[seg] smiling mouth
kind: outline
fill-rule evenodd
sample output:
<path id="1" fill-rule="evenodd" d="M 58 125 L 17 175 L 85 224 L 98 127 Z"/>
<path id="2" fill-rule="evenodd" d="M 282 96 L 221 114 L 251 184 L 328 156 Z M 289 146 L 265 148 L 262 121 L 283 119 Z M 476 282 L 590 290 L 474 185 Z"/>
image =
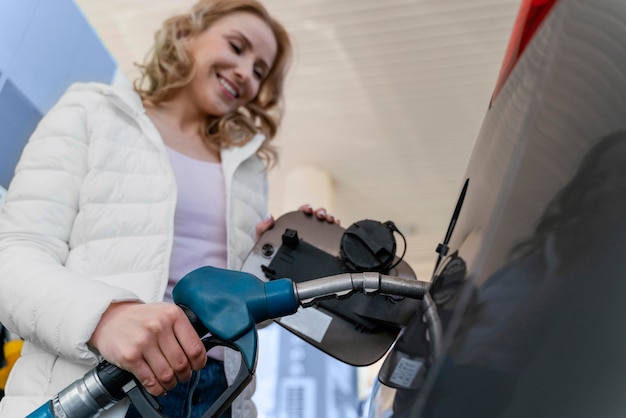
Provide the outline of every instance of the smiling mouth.
<path id="1" fill-rule="evenodd" d="M 239 94 L 238 92 L 231 84 L 221 77 L 218 76 L 218 80 L 221 85 L 222 86 L 235 98 L 239 98 Z"/>

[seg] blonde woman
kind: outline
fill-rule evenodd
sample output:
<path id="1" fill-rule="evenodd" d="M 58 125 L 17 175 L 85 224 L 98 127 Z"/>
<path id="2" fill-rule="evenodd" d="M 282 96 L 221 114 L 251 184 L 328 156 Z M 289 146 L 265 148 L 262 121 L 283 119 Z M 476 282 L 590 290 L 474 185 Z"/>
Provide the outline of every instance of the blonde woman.
<path id="1" fill-rule="evenodd" d="M 205 264 L 238 270 L 259 235 L 274 223 L 267 215 L 267 166 L 276 156 L 270 144 L 280 122 L 283 84 L 292 48 L 284 28 L 255 0 L 201 0 L 188 13 L 168 19 L 156 35 L 154 48 L 142 68 L 142 76 L 133 89 L 96 84 L 73 85 L 41 122 L 25 148 L 0 215 L 0 322 L 25 340 L 23 351 L 9 378 L 0 409 L 1 417 L 24 417 L 103 359 L 133 373 L 151 394 L 161 397 L 168 416 L 199 416 L 213 400 L 203 398 L 220 394 L 224 386 L 224 367 L 229 378 L 238 367 L 232 352 L 207 352 L 181 310 L 170 302 L 172 286 L 186 273 Z M 256 417 L 250 387 L 233 404 L 232 417 Z M 127 405 L 123 403 L 107 411 L 103 416 L 126 416 Z M 315 211 L 318 217 L 334 220 L 322 210 Z"/>

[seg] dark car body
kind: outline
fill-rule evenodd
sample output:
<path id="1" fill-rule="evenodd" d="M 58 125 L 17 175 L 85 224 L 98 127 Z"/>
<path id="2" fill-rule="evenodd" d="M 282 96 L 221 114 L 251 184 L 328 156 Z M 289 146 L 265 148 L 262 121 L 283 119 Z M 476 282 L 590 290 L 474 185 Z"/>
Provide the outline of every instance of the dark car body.
<path id="1" fill-rule="evenodd" d="M 490 103 L 460 190 L 464 191 L 441 249 L 442 256 L 433 279 L 432 293 L 444 326 L 444 353 L 434 360 L 418 384 L 396 385 L 391 392 L 381 384 L 371 400 L 370 417 L 625 417 L 626 413 L 626 4 L 623 0 L 524 1 L 500 79 Z M 388 359 L 398 357 L 394 351 L 423 343 L 423 327 L 402 336 L 403 345 L 392 350 Z M 390 379 L 380 374 L 384 384 Z"/>

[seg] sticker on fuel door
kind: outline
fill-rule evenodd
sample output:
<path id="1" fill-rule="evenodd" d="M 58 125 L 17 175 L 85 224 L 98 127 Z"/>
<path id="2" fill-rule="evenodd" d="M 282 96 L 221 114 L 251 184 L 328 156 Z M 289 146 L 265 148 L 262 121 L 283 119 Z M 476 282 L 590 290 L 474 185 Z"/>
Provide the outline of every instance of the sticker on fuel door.
<path id="1" fill-rule="evenodd" d="M 395 368 L 390 378 L 390 382 L 404 388 L 409 388 L 422 367 L 423 363 L 422 361 L 418 361 L 407 358 L 401 358 Z"/>
<path id="2" fill-rule="evenodd" d="M 332 321 L 332 317 L 313 308 L 299 308 L 295 314 L 281 318 L 279 321 L 283 324 L 308 337 L 319 343 L 322 341 Z"/>

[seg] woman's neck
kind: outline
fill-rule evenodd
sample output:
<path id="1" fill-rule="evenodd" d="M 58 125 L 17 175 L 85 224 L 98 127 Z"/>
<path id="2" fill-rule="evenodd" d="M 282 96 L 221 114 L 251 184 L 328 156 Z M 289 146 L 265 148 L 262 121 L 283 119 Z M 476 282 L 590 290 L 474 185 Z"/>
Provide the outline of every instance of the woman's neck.
<path id="1" fill-rule="evenodd" d="M 211 147 L 202 136 L 202 131 L 205 121 L 204 116 L 188 111 L 185 101 L 178 101 L 176 99 L 156 104 L 147 101 L 143 101 L 146 113 L 158 130 L 165 144 L 169 147 L 183 154 L 196 159 L 211 162 L 220 162 L 220 155 L 218 147 Z"/>
<path id="2" fill-rule="evenodd" d="M 187 135 L 200 132 L 205 123 L 206 116 L 189 105 L 189 101 L 180 94 L 167 101 L 161 102 L 157 104 L 147 101 L 143 102 L 147 111 L 152 113 L 165 122 L 171 127 Z"/>

